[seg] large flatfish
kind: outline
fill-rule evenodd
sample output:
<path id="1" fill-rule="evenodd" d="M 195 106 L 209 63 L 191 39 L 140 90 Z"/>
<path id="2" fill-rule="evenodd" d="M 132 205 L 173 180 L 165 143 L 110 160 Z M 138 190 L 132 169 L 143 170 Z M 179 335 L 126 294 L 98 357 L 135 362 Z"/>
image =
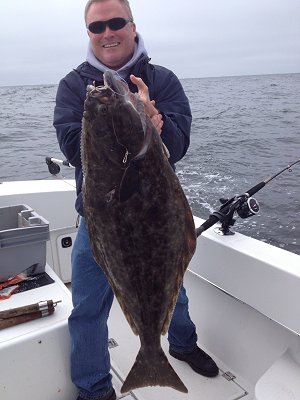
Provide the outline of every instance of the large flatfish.
<path id="1" fill-rule="evenodd" d="M 149 118 L 145 113 L 143 104 L 137 94 L 131 93 L 125 83 L 117 79 L 109 70 L 104 76 L 104 86 L 97 87 L 89 86 L 84 108 L 81 152 L 84 177 L 83 192 L 84 211 L 94 257 L 105 273 L 116 297 L 134 333 L 139 335 L 141 346 L 135 362 L 122 387 L 122 393 L 139 387 L 152 386 L 168 386 L 183 392 L 188 391 L 169 363 L 160 343 L 161 335 L 167 332 L 184 274 L 194 252 L 196 244 L 196 235 L 192 213 L 178 179 L 170 165 L 161 139 Z"/>

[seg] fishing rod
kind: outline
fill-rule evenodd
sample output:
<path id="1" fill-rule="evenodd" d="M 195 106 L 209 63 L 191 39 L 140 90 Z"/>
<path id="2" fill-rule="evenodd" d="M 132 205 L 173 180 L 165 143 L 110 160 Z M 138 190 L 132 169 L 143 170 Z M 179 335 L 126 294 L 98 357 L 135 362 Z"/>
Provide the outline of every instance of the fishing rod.
<path id="1" fill-rule="evenodd" d="M 58 165 L 63 165 L 72 168 L 76 168 L 70 164 L 68 160 L 62 160 L 51 157 L 46 157 L 45 159 L 48 166 L 48 168 L 49 172 L 53 175 L 57 175 L 60 171 L 60 166 Z"/>
<path id="2" fill-rule="evenodd" d="M 298 163 L 300 163 L 300 159 L 285 167 L 274 175 L 262 181 L 244 193 L 244 194 L 235 196 L 229 199 L 221 198 L 220 201 L 222 205 L 218 211 L 213 212 L 205 222 L 201 226 L 196 229 L 197 238 L 206 230 L 218 222 L 221 222 L 221 226 L 218 230 L 220 234 L 225 235 L 235 234 L 229 228 L 234 225 L 235 221 L 234 216 L 235 212 L 243 219 L 256 215 L 259 211 L 259 204 L 252 196 L 260 190 L 267 184 L 287 170 L 292 173 L 292 167 Z"/>

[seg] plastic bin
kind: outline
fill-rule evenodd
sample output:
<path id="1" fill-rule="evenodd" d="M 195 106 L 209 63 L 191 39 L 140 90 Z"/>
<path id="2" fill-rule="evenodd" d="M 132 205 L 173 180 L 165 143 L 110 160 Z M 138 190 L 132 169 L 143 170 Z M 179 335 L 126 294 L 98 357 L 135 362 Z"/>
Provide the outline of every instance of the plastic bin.
<path id="1" fill-rule="evenodd" d="M 33 275 L 44 272 L 46 263 L 46 241 L 49 240 L 49 222 L 35 212 L 27 205 L 23 204 L 6 207 L 0 207 L 0 282 L 5 281 L 9 278 L 17 275 L 22 272 L 27 271 L 28 275 Z"/>

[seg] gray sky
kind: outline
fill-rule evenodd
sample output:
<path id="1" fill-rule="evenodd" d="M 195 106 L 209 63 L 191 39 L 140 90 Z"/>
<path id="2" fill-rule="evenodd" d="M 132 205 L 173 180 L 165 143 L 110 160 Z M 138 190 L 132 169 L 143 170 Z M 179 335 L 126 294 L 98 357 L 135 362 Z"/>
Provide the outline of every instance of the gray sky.
<path id="1" fill-rule="evenodd" d="M 163 65 L 174 71 L 179 78 L 263 74 L 300 72 L 300 0 L 208 0 L 204 1 L 200 0 L 130 0 L 138 32 L 143 36 L 146 47 L 153 63 Z M 72 69 L 85 60 L 88 38 L 84 24 L 83 15 L 86 0 L 0 0 L 0 37 L 1 43 L 0 86 L 14 85 L 56 83 Z"/>

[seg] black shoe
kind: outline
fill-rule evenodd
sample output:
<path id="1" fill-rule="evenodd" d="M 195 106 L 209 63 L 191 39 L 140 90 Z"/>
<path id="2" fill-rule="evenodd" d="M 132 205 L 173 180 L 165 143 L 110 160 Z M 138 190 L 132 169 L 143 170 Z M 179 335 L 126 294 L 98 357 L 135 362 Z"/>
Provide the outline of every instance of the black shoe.
<path id="1" fill-rule="evenodd" d="M 169 351 L 170 355 L 179 360 L 187 362 L 194 371 L 204 376 L 209 377 L 214 377 L 218 375 L 219 371 L 218 367 L 211 357 L 198 347 L 194 351 L 187 353 L 179 353 L 174 351 L 170 349 Z"/>
<path id="2" fill-rule="evenodd" d="M 112 387 L 111 391 L 108 392 L 105 396 L 94 399 L 95 400 L 116 400 L 116 394 L 114 389 Z M 87 400 L 79 395 L 77 398 L 77 400 Z"/>

